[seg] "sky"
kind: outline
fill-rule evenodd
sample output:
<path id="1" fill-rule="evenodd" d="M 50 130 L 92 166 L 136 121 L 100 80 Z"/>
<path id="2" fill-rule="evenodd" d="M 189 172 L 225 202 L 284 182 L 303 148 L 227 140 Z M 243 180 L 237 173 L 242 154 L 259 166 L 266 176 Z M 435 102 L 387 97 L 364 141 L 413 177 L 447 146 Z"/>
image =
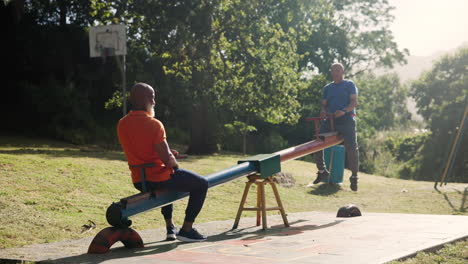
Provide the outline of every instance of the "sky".
<path id="1" fill-rule="evenodd" d="M 389 0 L 389 4 L 397 8 L 391 13 L 396 17 L 390 28 L 400 49 L 405 48 L 409 49 L 410 55 L 417 56 L 429 56 L 440 51 L 448 51 L 459 47 L 464 43 L 468 43 L 468 0 Z"/>

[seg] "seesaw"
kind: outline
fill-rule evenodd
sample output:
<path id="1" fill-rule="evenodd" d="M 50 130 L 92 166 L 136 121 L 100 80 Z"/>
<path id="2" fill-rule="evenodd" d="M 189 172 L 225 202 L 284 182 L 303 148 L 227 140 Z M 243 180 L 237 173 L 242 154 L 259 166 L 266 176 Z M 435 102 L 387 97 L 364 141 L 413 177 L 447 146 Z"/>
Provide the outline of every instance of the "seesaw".
<path id="1" fill-rule="evenodd" d="M 233 180 L 243 176 L 247 176 L 249 180 L 246 185 L 240 204 L 233 228 L 237 228 L 242 211 L 257 211 L 257 226 L 260 226 L 260 219 L 262 219 L 263 230 L 267 228 L 266 210 L 279 210 L 283 218 L 285 226 L 289 226 L 283 206 L 274 182 L 271 176 L 281 171 L 281 163 L 308 155 L 341 143 L 344 139 L 337 132 L 333 132 L 319 134 L 319 121 L 324 118 L 313 117 L 306 120 L 315 122 L 315 139 L 311 141 L 270 154 L 261 154 L 239 160 L 237 165 L 206 176 L 210 188 Z M 137 232 L 130 228 L 132 224 L 130 217 L 172 203 L 189 195 L 188 193 L 180 192 L 146 192 L 137 194 L 123 198 L 118 202 L 113 202 L 108 208 L 106 212 L 106 218 L 108 222 L 112 227 L 105 228 L 96 235 L 89 248 L 88 253 L 105 253 L 117 241 L 122 241 L 126 247 L 133 248 L 138 248 L 143 247 L 143 243 Z M 251 184 L 257 184 L 257 206 L 250 208 L 243 207 Z M 270 208 L 266 208 L 264 186 L 269 183 L 273 190 L 278 206 Z M 332 131 L 334 130 L 333 118 L 330 118 Z"/>

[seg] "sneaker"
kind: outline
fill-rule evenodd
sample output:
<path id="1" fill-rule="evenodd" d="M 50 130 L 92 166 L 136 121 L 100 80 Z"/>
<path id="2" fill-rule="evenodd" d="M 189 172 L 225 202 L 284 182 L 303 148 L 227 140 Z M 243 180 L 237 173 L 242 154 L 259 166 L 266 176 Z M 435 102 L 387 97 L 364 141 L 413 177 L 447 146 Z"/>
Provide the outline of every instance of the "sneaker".
<path id="1" fill-rule="evenodd" d="M 350 187 L 352 191 L 357 191 L 358 189 L 358 177 L 355 175 L 354 175 L 349 178 L 350 180 Z"/>
<path id="2" fill-rule="evenodd" d="M 185 242 L 198 242 L 203 241 L 207 239 L 207 236 L 205 236 L 199 233 L 196 229 L 192 228 L 189 232 L 185 231 L 182 229 L 178 232 L 177 237 L 178 240 Z"/>
<path id="3" fill-rule="evenodd" d="M 170 226 L 172 227 L 166 227 L 167 233 L 166 241 L 172 241 L 176 240 L 176 236 L 178 232 L 176 231 L 178 231 L 176 227 L 174 226 Z"/>
<path id="4" fill-rule="evenodd" d="M 325 169 L 322 173 L 318 172 L 317 173 L 317 177 L 313 182 L 313 184 L 316 184 L 327 178 L 329 176 L 329 172 L 326 170 Z"/>

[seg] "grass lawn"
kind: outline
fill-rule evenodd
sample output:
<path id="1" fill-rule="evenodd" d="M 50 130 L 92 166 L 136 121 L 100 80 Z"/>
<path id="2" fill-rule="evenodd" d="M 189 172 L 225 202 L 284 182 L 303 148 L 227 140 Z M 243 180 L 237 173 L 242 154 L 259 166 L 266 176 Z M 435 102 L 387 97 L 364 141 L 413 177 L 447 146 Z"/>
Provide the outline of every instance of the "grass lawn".
<path id="1" fill-rule="evenodd" d="M 92 146 L 78 146 L 54 141 L 2 136 L 0 140 L 0 180 L 2 184 L 0 194 L 0 248 L 17 247 L 28 244 L 48 242 L 94 236 L 100 230 L 108 226 L 105 216 L 106 209 L 113 202 L 137 192 L 132 186 L 124 154 L 120 151 L 111 151 Z M 374 175 L 360 174 L 359 192 L 349 191 L 349 171 L 345 171 L 345 181 L 341 189 L 325 184 L 307 188 L 308 183 L 313 180 L 316 172 L 314 163 L 294 160 L 282 164 L 283 172 L 291 175 L 295 181 L 295 186 L 288 188 L 279 186 L 279 191 L 287 212 L 318 211 L 336 212 L 340 206 L 354 203 L 364 212 L 408 213 L 427 214 L 454 214 L 467 215 L 467 185 L 451 183 L 437 191 L 433 187 L 433 182 L 420 182 L 396 179 Z M 209 190 L 206 203 L 196 222 L 234 219 L 239 205 L 246 179 L 242 177 Z M 223 154 L 210 156 L 193 156 L 180 160 L 181 167 L 205 175 L 236 165 L 242 155 Z M 139 230 L 162 227 L 164 222 L 159 209 L 134 216 L 132 228 Z M 174 218 L 177 224 L 181 224 L 187 199 L 175 203 Z M 90 220 L 97 224 L 97 228 L 83 233 L 81 228 Z M 267 189 L 267 201 L 275 202 L 271 192 Z M 255 197 L 252 193 L 247 202 L 253 205 Z M 254 212 L 245 212 L 243 216 L 254 216 Z M 466 252 L 466 242 L 462 247 Z"/>
<path id="2" fill-rule="evenodd" d="M 436 263 L 459 264 L 464 264 L 468 263 L 468 240 L 464 240 L 453 244 L 444 245 L 444 247 L 436 252 L 430 253 L 426 252 L 422 252 L 418 253 L 416 257 L 412 258 L 402 261 L 393 261 L 388 264 L 432 264 Z"/>

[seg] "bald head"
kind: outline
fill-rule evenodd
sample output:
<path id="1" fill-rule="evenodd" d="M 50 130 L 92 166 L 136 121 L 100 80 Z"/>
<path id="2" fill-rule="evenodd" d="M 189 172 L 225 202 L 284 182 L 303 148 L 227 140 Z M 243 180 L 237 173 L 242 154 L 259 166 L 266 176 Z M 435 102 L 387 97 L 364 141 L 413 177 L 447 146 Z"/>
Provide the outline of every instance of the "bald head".
<path id="1" fill-rule="evenodd" d="M 331 67 L 331 75 L 334 82 L 337 83 L 341 82 L 344 78 L 344 68 L 342 64 L 340 63 L 333 63 Z"/>
<path id="2" fill-rule="evenodd" d="M 153 108 L 155 104 L 154 97 L 155 96 L 154 89 L 149 85 L 145 83 L 136 83 L 131 89 L 130 97 L 130 101 L 132 105 L 132 109 L 135 110 L 140 110 L 149 111 Z"/>

